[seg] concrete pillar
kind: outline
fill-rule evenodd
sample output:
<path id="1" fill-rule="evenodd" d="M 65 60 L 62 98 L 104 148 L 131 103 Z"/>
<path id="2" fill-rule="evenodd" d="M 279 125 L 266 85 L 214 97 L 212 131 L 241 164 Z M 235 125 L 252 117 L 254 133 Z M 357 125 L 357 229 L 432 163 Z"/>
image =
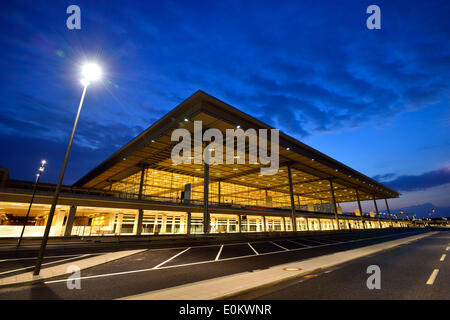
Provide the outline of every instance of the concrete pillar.
<path id="1" fill-rule="evenodd" d="M 238 216 L 238 222 L 239 232 L 242 232 L 242 221 L 240 213 Z"/>
<path id="2" fill-rule="evenodd" d="M 63 226 L 65 214 L 66 213 L 65 210 L 58 210 L 56 214 L 54 225 L 55 229 L 54 236 L 62 236 L 63 234 Z"/>
<path id="3" fill-rule="evenodd" d="M 220 206 L 221 200 L 221 182 L 219 179 L 218 184 L 218 203 Z"/>
<path id="4" fill-rule="evenodd" d="M 167 220 L 167 216 L 165 214 L 162 216 L 161 229 L 161 234 L 166 233 Z"/>
<path id="5" fill-rule="evenodd" d="M 356 194 L 357 199 L 358 207 L 361 217 L 361 221 L 363 225 L 363 229 L 365 229 L 364 217 L 363 216 L 362 208 L 359 196 L 359 192 L 357 188 L 356 190 L 355 188 Z"/>
<path id="6" fill-rule="evenodd" d="M 290 164 L 287 165 L 288 171 L 288 177 L 290 194 L 291 206 L 291 220 L 294 221 L 295 221 L 295 204 L 293 192 L 293 187 L 291 171 Z M 297 226 L 293 225 L 293 231 L 296 231 L 296 227 Z"/>
<path id="7" fill-rule="evenodd" d="M 124 214 L 120 213 L 118 214 L 117 215 L 117 219 L 115 231 L 116 234 L 120 234 L 121 232 L 122 225 L 123 219 L 123 215 Z"/>
<path id="8" fill-rule="evenodd" d="M 191 233 L 191 213 L 189 212 L 187 212 L 187 216 L 186 229 L 186 233 L 189 234 Z"/>
<path id="9" fill-rule="evenodd" d="M 267 230 L 266 221 L 265 216 L 262 216 L 263 220 L 263 232 L 266 232 Z"/>
<path id="10" fill-rule="evenodd" d="M 286 232 L 287 230 L 286 225 L 286 221 L 284 215 L 282 218 L 283 222 L 283 226 L 284 230 L 282 230 Z"/>
<path id="11" fill-rule="evenodd" d="M 337 207 L 335 199 L 334 189 L 332 179 L 329 180 L 330 185 L 332 200 L 333 207 L 335 215 L 336 225 L 337 223 L 337 230 L 340 230 L 340 228 L 338 214 Z"/>
<path id="12" fill-rule="evenodd" d="M 139 227 L 138 229 L 139 223 L 140 210 L 137 210 L 135 217 L 134 223 L 133 226 L 133 234 L 137 234 Z"/>
<path id="13" fill-rule="evenodd" d="M 64 232 L 64 236 L 70 236 L 72 231 L 74 221 L 76 213 L 77 207 L 72 205 L 70 208 L 66 223 L 65 231 Z"/>

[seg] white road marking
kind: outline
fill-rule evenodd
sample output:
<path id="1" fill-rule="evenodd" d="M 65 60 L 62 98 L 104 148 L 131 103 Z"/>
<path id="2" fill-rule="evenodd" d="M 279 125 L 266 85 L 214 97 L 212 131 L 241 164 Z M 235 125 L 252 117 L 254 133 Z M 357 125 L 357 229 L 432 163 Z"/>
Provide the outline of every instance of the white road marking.
<path id="1" fill-rule="evenodd" d="M 91 279 L 103 277 L 114 276 L 128 274 L 159 270 L 173 268 L 189 266 L 203 264 L 220 262 L 230 260 L 234 260 L 253 257 L 256 255 L 244 255 L 246 256 L 241 256 L 226 258 L 221 259 L 217 261 L 213 260 L 209 261 L 202 261 L 170 266 L 163 266 L 157 269 L 153 268 L 142 269 L 120 272 L 105 274 L 96 275 L 76 278 L 72 278 L 71 280 L 78 280 Z M 355 242 L 367 240 L 372 239 L 383 238 L 388 237 L 393 235 L 382 235 L 384 236 L 371 237 L 363 239 L 351 240 L 348 242 Z M 68 279 L 59 279 L 61 280 L 46 281 L 45 284 L 50 284 L 55 283 L 66 282 Z M 309 247 L 295 248 L 288 251 L 306 250 L 307 249 L 321 247 L 319 246 L 313 247 L 307 246 Z M 282 253 L 284 251 L 274 251 L 270 252 L 261 253 L 258 255 L 266 255 Z M 412 231 L 398 234 L 397 235 L 413 233 Z M 266 241 L 258 241 L 261 242 L 268 242 Z M 189 246 L 185 251 L 190 248 Z M 175 247 L 170 249 L 176 249 Z M 213 245 L 208 245 L 209 247 Z"/>
<path id="2" fill-rule="evenodd" d="M 215 261 L 218 261 L 221 253 L 223 249 L 224 245 L 221 245 L 221 246 L 215 259 Z"/>
<path id="3" fill-rule="evenodd" d="M 428 285 L 433 285 L 434 282 L 436 278 L 439 271 L 439 269 L 434 269 L 427 282 L 425 283 Z"/>
<path id="4" fill-rule="evenodd" d="M 302 243 L 298 241 L 291 240 L 287 240 L 290 241 L 296 244 L 304 246 L 308 248 L 309 248 L 313 247 L 306 244 Z"/>
<path id="5" fill-rule="evenodd" d="M 280 248 L 286 251 L 288 251 L 290 250 L 272 241 L 269 242 Z"/>
<path id="6" fill-rule="evenodd" d="M 446 257 L 446 254 L 443 254 L 440 259 L 440 261 L 444 261 Z"/>
<path id="7" fill-rule="evenodd" d="M 53 264 L 60 262 L 73 260 L 79 258 L 81 258 L 89 255 L 78 255 L 78 256 L 70 258 L 60 260 L 44 263 L 43 262 L 42 266 L 46 265 Z M 11 273 L 28 269 L 31 269 L 35 267 L 33 266 L 29 266 L 25 267 L 13 270 L 3 271 L 5 272 L 0 272 L 0 275 Z"/>
<path id="8" fill-rule="evenodd" d="M 189 250 L 192 247 L 189 247 L 184 250 L 176 254 L 170 258 L 161 263 L 151 269 L 156 269 L 168 262 L 172 260 L 178 256 Z"/>
<path id="9" fill-rule="evenodd" d="M 329 245 L 326 243 L 320 242 L 315 240 L 309 239 L 306 240 L 321 244 L 322 245 Z"/>
<path id="10" fill-rule="evenodd" d="M 447 246 L 445 250 L 448 251 L 449 251 L 450 247 L 450 246 Z"/>
<path id="11" fill-rule="evenodd" d="M 256 255 L 260 255 L 259 254 L 253 247 L 253 245 L 252 247 L 250 243 L 247 243 L 250 248 L 254 251 Z"/>

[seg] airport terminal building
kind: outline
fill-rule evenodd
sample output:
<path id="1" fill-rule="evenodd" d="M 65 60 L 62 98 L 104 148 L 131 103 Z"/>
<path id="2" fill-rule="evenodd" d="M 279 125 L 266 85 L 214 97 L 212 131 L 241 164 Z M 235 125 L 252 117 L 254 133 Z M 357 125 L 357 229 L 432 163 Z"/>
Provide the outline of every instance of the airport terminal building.
<path id="1" fill-rule="evenodd" d="M 62 187 L 50 234 L 51 236 L 146 235 L 258 232 L 294 232 L 348 229 L 364 229 L 398 227 L 408 227 L 410 220 L 389 213 L 388 199 L 399 197 L 399 193 L 283 133 L 279 132 L 279 169 L 274 175 L 261 175 L 261 169 L 266 166 L 258 162 L 229 164 L 185 163 L 174 165 L 171 156 L 173 148 L 179 143 L 171 139 L 174 130 L 182 128 L 194 133 L 194 123 L 201 121 L 203 129 L 216 128 L 225 135 L 227 129 L 274 129 L 255 118 L 203 92 L 198 91 L 71 186 Z M 10 179 L 7 169 L 0 172 L 0 237 L 19 237 L 32 195 L 33 183 Z M 29 237 L 42 236 L 56 185 L 39 183 L 24 235 Z M 341 203 L 354 202 L 356 210 L 352 212 L 342 212 Z M 371 201 L 376 209 L 372 212 L 365 213 L 360 202 Z M 243 154 L 236 153 L 235 158 L 249 158 L 249 148 L 245 145 Z M 386 212 L 379 212 L 377 202 L 381 202 Z M 203 141 L 202 148 L 207 146 Z"/>

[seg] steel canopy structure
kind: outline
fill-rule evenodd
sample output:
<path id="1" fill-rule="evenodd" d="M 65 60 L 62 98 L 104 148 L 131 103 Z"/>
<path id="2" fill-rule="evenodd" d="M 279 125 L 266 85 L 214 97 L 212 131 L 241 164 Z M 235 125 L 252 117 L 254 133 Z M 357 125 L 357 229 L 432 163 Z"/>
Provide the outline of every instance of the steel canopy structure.
<path id="1" fill-rule="evenodd" d="M 171 172 L 203 178 L 203 165 L 192 165 L 181 164 L 173 166 L 170 156 L 172 148 L 177 143 L 170 140 L 172 130 L 181 127 L 193 132 L 193 121 L 201 119 L 204 128 L 216 128 L 225 133 L 225 129 L 235 129 L 237 125 L 244 130 L 248 128 L 261 129 L 274 129 L 266 124 L 231 106 L 201 91 L 198 91 L 174 109 L 74 184 L 77 187 L 102 189 L 135 173 L 141 171 L 143 167 L 156 169 L 167 172 Z M 399 197 L 399 193 L 285 134 L 280 132 L 280 170 L 275 176 L 263 176 L 259 175 L 261 164 L 229 165 L 225 164 L 210 166 L 210 181 L 230 182 L 234 184 L 256 188 L 261 188 L 289 194 L 289 186 L 286 170 L 282 169 L 289 164 L 294 172 L 292 179 L 294 190 L 294 195 L 305 196 L 319 200 L 330 200 L 330 191 L 325 181 L 333 180 L 335 191 L 336 202 L 357 201 L 355 189 L 359 190 L 359 200 L 383 199 Z"/>

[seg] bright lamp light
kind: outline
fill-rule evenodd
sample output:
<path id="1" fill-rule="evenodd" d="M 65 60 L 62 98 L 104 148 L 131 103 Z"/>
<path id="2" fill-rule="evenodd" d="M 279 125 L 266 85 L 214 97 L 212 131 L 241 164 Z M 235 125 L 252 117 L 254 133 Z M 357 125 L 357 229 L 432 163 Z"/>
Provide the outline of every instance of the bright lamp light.
<path id="1" fill-rule="evenodd" d="M 101 69 L 99 65 L 95 63 L 86 63 L 82 68 L 82 77 L 83 75 L 82 83 L 87 83 L 87 84 L 93 81 L 96 81 L 100 79 L 102 75 Z"/>

